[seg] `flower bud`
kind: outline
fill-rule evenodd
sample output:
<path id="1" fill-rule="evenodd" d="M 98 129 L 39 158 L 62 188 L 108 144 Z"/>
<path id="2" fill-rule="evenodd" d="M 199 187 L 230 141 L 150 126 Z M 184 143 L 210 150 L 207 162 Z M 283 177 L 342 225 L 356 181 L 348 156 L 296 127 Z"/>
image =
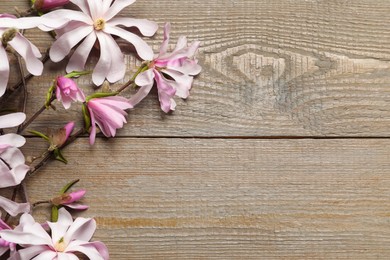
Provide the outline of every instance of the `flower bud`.
<path id="1" fill-rule="evenodd" d="M 68 109 L 71 105 L 71 103 L 77 101 L 84 102 L 85 100 L 85 96 L 83 92 L 72 79 L 62 76 L 58 77 L 57 76 L 56 85 L 56 98 L 60 101 L 61 101 L 65 109 Z"/>
<path id="2" fill-rule="evenodd" d="M 54 149 L 61 147 L 67 140 L 72 132 L 74 128 L 75 123 L 74 122 L 70 122 L 67 124 L 62 128 L 61 128 L 55 132 L 50 134 L 49 136 L 50 146 L 53 150 Z"/>
<path id="3" fill-rule="evenodd" d="M 65 206 L 73 209 L 80 210 L 84 210 L 88 208 L 88 207 L 89 206 L 75 203 L 77 201 L 81 199 L 85 196 L 86 190 L 80 190 L 73 192 L 69 193 L 65 193 L 51 199 L 52 204 L 56 206 Z"/>
<path id="4" fill-rule="evenodd" d="M 69 3 L 71 1 L 69 0 L 36 0 L 33 5 L 34 9 L 39 10 L 48 10 L 63 6 L 64 5 Z"/>

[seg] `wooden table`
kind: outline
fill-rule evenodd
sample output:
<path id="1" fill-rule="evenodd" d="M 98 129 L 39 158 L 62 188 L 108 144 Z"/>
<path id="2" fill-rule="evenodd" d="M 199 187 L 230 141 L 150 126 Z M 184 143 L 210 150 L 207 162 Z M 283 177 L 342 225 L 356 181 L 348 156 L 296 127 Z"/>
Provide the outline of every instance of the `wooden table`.
<path id="1" fill-rule="evenodd" d="M 172 40 L 184 34 L 191 40 L 199 39 L 202 43 L 198 57 L 204 71 L 196 79 L 188 101 L 177 100 L 177 111 L 168 115 L 160 112 L 156 91 L 128 114 L 128 123 L 115 140 L 99 138 L 94 146 L 89 146 L 87 137 L 81 138 L 63 152 L 70 164 L 52 162 L 27 182 L 31 201 L 42 200 L 55 193 L 69 180 L 80 178 L 81 182 L 76 187 L 88 189 L 86 201 L 91 207 L 81 216 L 94 216 L 98 224 L 95 240 L 105 241 L 114 259 L 389 259 L 390 249 L 390 0 L 323 1 L 317 0 L 180 0 L 139 0 L 122 14 L 138 18 L 147 18 L 158 22 L 161 28 L 155 37 L 147 40 L 156 50 L 162 41 L 162 25 L 167 21 L 172 22 Z M 57 64 L 47 62 L 43 76 L 27 82 L 31 98 L 28 104 L 29 116 L 42 105 L 46 91 L 55 76 L 62 73 L 65 62 Z M 58 112 L 46 111 L 32 127 L 37 130 L 59 127 L 73 118 L 82 126 L 78 105 L 66 112 L 57 104 Z M 44 52 L 52 40 L 49 36 L 37 30 L 30 30 L 25 34 Z M 27 155 L 39 155 L 46 146 L 38 138 L 30 138 L 24 150 Z M 22 9 L 27 9 L 26 0 L 0 2 L 0 12 L 10 12 L 15 5 Z M 86 91 L 91 90 L 90 77 L 84 77 L 77 81 Z M 43 220 L 48 215 L 48 208 L 42 205 L 34 213 Z M 129 70 L 134 71 L 136 61 L 131 55 L 126 60 Z M 19 78 L 15 68 L 10 84 Z M 130 78 L 130 72 L 123 81 L 115 84 L 113 89 Z M 127 91 L 124 96 L 131 96 L 133 92 Z"/>

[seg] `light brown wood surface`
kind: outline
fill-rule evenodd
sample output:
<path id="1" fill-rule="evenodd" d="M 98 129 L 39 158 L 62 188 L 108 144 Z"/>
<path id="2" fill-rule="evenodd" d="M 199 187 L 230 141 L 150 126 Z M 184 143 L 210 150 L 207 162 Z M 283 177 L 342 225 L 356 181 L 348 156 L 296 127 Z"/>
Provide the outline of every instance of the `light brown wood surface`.
<path id="1" fill-rule="evenodd" d="M 390 0 L 327 1 L 315 0 L 216 0 L 204 1 L 196 0 L 166 1 L 139 0 L 121 15 L 156 20 L 161 26 L 169 20 L 172 24 L 172 38 L 174 42 L 181 34 L 202 42 L 198 57 L 203 70 L 194 83 L 190 98 L 186 101 L 177 100 L 177 110 L 168 116 L 160 112 L 155 92 L 129 113 L 129 122 L 118 134 L 118 138 L 108 140 L 101 138 L 91 148 L 86 138 L 82 138 L 64 151 L 70 165 L 52 162 L 27 181 L 31 201 L 46 199 L 70 179 L 81 178 L 80 186 L 88 189 L 85 201 L 92 207 L 81 216 L 95 216 L 99 226 L 94 239 L 104 241 L 110 249 L 111 259 L 389 259 L 390 252 Z M 30 100 L 27 111 L 30 115 L 43 104 L 44 94 L 55 76 L 62 73 L 65 62 L 57 64 L 47 62 L 43 76 L 29 81 Z M 60 126 L 77 115 L 80 124 L 79 105 L 66 112 L 57 104 L 58 112 L 45 112 L 32 127 L 39 130 Z M 32 29 L 25 34 L 44 52 L 52 40 L 48 35 Z M 31 137 L 24 150 L 28 155 L 38 155 L 45 144 Z M 29 7 L 24 0 L 0 1 L 0 12 L 9 12 L 15 5 L 22 9 Z M 127 61 L 129 72 L 123 82 L 130 78 L 137 60 L 128 55 Z M 161 28 L 157 35 L 148 41 L 157 51 L 162 39 Z M 77 80 L 87 93 L 91 89 L 90 77 Z M 35 211 L 42 220 L 48 210 L 43 206 Z M 14 67 L 10 85 L 19 79 Z M 128 91 L 124 94 L 129 97 L 134 92 Z"/>

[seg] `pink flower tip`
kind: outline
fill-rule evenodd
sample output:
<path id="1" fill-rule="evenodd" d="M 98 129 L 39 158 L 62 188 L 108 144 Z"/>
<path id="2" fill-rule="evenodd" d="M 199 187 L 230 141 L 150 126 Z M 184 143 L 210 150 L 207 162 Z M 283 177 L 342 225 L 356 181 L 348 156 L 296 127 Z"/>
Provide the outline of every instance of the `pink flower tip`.
<path id="1" fill-rule="evenodd" d="M 69 0 L 36 0 L 34 4 L 34 8 L 37 10 L 48 10 L 63 6 L 64 5 L 69 3 L 71 1 Z"/>
<path id="2" fill-rule="evenodd" d="M 71 122 L 67 123 L 64 127 L 65 131 L 65 140 L 67 140 L 72 132 L 74 128 L 75 124 L 72 120 Z"/>
<path id="3" fill-rule="evenodd" d="M 61 101 L 65 109 L 71 108 L 70 107 L 72 102 L 81 101 L 79 102 L 84 102 L 85 100 L 85 96 L 83 92 L 72 79 L 62 76 L 58 76 L 56 82 L 56 98 L 60 101 Z"/>

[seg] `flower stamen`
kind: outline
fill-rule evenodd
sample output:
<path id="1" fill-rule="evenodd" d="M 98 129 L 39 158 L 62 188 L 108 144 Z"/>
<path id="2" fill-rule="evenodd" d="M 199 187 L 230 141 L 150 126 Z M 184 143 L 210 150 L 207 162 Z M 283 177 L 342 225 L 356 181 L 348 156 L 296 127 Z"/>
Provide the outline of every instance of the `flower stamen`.
<path id="1" fill-rule="evenodd" d="M 96 20 L 93 25 L 95 29 L 95 30 L 99 31 L 104 29 L 105 27 L 105 25 L 106 21 L 102 18 L 100 18 Z"/>
<path id="2" fill-rule="evenodd" d="M 55 250 L 58 252 L 64 252 L 67 246 L 65 243 L 63 236 L 54 246 Z"/>

